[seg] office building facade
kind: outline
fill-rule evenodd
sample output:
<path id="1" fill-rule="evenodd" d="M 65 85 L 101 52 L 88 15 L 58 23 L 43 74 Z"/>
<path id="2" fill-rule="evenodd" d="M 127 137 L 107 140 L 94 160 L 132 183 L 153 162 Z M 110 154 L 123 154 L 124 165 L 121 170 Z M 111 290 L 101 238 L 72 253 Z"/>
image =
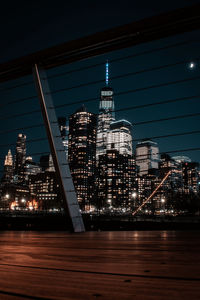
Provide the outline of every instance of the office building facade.
<path id="1" fill-rule="evenodd" d="M 132 194 L 135 188 L 135 161 L 131 155 L 124 155 L 120 154 L 118 150 L 112 149 L 114 150 L 107 150 L 107 152 L 99 157 L 98 168 L 97 184 L 98 188 L 98 200 L 97 207 L 100 209 L 118 209 L 123 208 L 126 210 L 130 209 L 132 205 Z"/>
<path id="2" fill-rule="evenodd" d="M 133 154 L 132 147 L 132 125 L 129 121 L 122 119 L 124 120 L 118 120 L 110 124 L 110 127 L 107 133 L 107 150 L 115 149 L 120 153 L 118 154 L 127 155 L 131 155 Z"/>
<path id="3" fill-rule="evenodd" d="M 15 169 L 14 171 L 17 178 L 17 181 L 23 181 L 23 167 L 25 163 L 26 157 L 26 135 L 25 135 L 21 133 L 17 135 L 18 136 L 16 144 L 15 162 Z"/>
<path id="4" fill-rule="evenodd" d="M 155 142 L 148 140 L 144 140 L 146 141 L 139 142 L 136 146 L 136 164 L 139 168 L 139 173 L 140 177 L 142 175 L 149 174 L 150 170 L 155 169 L 153 170 L 158 170 L 159 168 L 159 164 L 160 158 L 158 144 Z"/>
<path id="5" fill-rule="evenodd" d="M 85 106 L 83 106 L 69 117 L 69 140 L 68 159 L 72 176 L 78 199 L 81 210 L 86 211 L 90 210 L 93 207 L 95 199 L 95 192 L 96 158 L 96 125 L 97 121 L 96 117 L 93 113 L 87 112 Z"/>

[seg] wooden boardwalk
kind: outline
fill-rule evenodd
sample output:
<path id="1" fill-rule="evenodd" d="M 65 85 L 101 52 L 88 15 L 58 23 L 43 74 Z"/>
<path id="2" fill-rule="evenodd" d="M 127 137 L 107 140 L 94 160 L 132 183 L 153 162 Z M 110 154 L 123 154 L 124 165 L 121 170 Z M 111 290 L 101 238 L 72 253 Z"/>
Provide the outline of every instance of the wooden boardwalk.
<path id="1" fill-rule="evenodd" d="M 200 231 L 189 232 L 159 231 L 150 232 L 146 231 L 126 232 L 89 232 L 82 234 L 73 234 L 62 232 L 0 232 L 0 299 L 110 299 L 164 299 L 168 300 L 175 299 L 187 299 L 191 300 L 200 299 Z"/>

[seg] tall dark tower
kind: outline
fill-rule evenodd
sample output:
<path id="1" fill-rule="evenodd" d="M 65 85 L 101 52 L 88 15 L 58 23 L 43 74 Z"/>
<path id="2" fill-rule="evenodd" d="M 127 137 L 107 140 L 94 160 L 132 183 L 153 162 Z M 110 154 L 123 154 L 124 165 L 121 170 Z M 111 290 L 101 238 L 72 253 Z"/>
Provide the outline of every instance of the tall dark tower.
<path id="1" fill-rule="evenodd" d="M 15 174 L 19 176 L 22 171 L 23 167 L 25 163 L 26 157 L 26 135 L 20 133 L 18 136 L 16 144 L 16 148 L 15 163 Z"/>
<path id="2" fill-rule="evenodd" d="M 77 196 L 81 209 L 86 211 L 90 210 L 94 200 L 95 182 L 96 151 L 96 116 L 86 110 L 84 105 L 72 115 L 70 116 L 69 121 L 69 143 L 68 156 L 70 168 L 77 194 Z"/>
<path id="3" fill-rule="evenodd" d="M 61 134 L 61 137 L 64 139 L 65 138 L 67 133 L 66 122 L 66 117 L 58 117 L 58 123 Z"/>
<path id="4" fill-rule="evenodd" d="M 67 124 L 67 118 L 65 117 L 59 117 L 58 119 L 58 123 L 61 135 L 62 140 L 66 154 L 67 156 L 68 154 L 68 136 L 69 126 Z"/>
<path id="5" fill-rule="evenodd" d="M 99 156 L 106 153 L 107 137 L 107 133 L 110 127 L 111 122 L 115 121 L 114 104 L 113 94 L 113 90 L 112 88 L 108 86 L 109 80 L 109 71 L 108 69 L 109 65 L 107 61 L 106 66 L 106 86 L 102 88 L 100 94 L 99 112 L 98 119 L 97 134 L 97 138 L 96 157 L 98 161 L 99 157 Z"/>

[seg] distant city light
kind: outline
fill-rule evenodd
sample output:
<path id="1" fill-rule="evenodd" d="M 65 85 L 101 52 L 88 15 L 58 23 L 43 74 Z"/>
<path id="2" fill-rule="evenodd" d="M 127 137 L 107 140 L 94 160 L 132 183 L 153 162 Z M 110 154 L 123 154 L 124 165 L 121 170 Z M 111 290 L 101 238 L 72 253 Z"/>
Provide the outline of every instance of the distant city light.
<path id="1" fill-rule="evenodd" d="M 165 203 L 165 199 L 163 197 L 161 200 L 162 203 Z"/>
<path id="2" fill-rule="evenodd" d="M 188 66 L 190 70 L 191 69 L 194 69 L 196 65 L 194 62 L 190 62 Z"/>
<path id="3" fill-rule="evenodd" d="M 137 197 L 137 193 L 135 192 L 133 192 L 132 195 L 133 198 L 136 198 Z"/>

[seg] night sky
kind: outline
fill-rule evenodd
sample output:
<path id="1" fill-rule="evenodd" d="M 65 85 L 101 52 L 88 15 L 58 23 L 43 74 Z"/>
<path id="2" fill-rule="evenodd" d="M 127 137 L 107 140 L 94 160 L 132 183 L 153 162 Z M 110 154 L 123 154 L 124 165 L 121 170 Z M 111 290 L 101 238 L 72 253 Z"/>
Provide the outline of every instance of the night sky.
<path id="1" fill-rule="evenodd" d="M 69 88 L 84 83 L 103 80 L 105 75 L 105 61 L 110 60 L 110 85 L 114 89 L 116 110 L 132 106 L 185 97 L 200 95 L 199 88 L 200 78 L 184 83 L 119 95 L 118 93 L 187 78 L 200 77 L 200 31 L 192 32 L 118 51 L 48 71 L 48 76 L 55 74 L 93 65 L 100 64 L 99 66 L 85 70 L 68 74 L 55 78 L 49 79 L 51 91 L 64 88 Z M 1 34 L 0 61 L 4 62 L 48 47 L 116 26 L 121 25 L 170 10 L 200 2 L 192 0 L 188 1 L 143 1 L 126 1 L 110 1 L 75 1 L 71 3 L 58 1 L 54 2 L 39 1 L 37 5 L 34 1 L 25 2 L 15 1 L 1 7 Z M 170 117 L 174 116 L 200 112 L 200 98 L 189 98 L 188 100 L 176 102 L 171 104 L 159 105 L 141 109 L 131 109 L 117 113 L 117 119 L 126 118 L 133 124 L 133 138 L 137 139 L 198 130 L 200 117 L 187 118 L 141 125 L 134 125 L 139 122 Z M 37 98 L 31 100 L 22 102 L 15 105 L 1 107 L 0 118 L 0 129 L 1 139 L 0 158 L 4 158 L 9 147 L 14 152 L 14 146 L 3 147 L 1 145 L 15 143 L 18 131 L 4 134 L 6 130 L 42 123 L 40 112 L 20 117 L 11 117 L 13 115 L 40 109 Z M 83 102 L 90 112 L 98 113 L 98 100 L 85 101 L 92 98 L 98 98 L 104 83 L 100 82 L 79 88 L 75 88 L 67 91 L 53 94 L 54 105 L 57 105 L 80 101 L 82 103 L 67 106 L 57 109 L 57 116 L 68 116 L 79 108 Z M 157 139 L 161 152 L 182 149 L 200 147 L 199 134 Z M 1 105 L 13 100 L 36 95 L 34 84 L 8 91 L 0 91 Z M 112 60 L 185 41 L 192 41 L 185 45 L 148 54 L 142 55 L 112 63 Z M 131 72 L 134 72 L 183 61 L 183 63 L 176 66 L 116 79 L 111 78 Z M 27 144 L 27 154 L 46 151 L 46 141 Z M 28 140 L 44 137 L 45 133 L 44 128 L 34 129 L 20 130 L 26 134 Z M 31 76 L 0 85 L 0 89 L 32 80 Z M 173 154 L 174 155 L 187 155 L 195 161 L 200 161 L 200 151 L 195 151 Z M 196 67 L 191 71 L 188 67 L 189 61 L 195 61 Z"/>

